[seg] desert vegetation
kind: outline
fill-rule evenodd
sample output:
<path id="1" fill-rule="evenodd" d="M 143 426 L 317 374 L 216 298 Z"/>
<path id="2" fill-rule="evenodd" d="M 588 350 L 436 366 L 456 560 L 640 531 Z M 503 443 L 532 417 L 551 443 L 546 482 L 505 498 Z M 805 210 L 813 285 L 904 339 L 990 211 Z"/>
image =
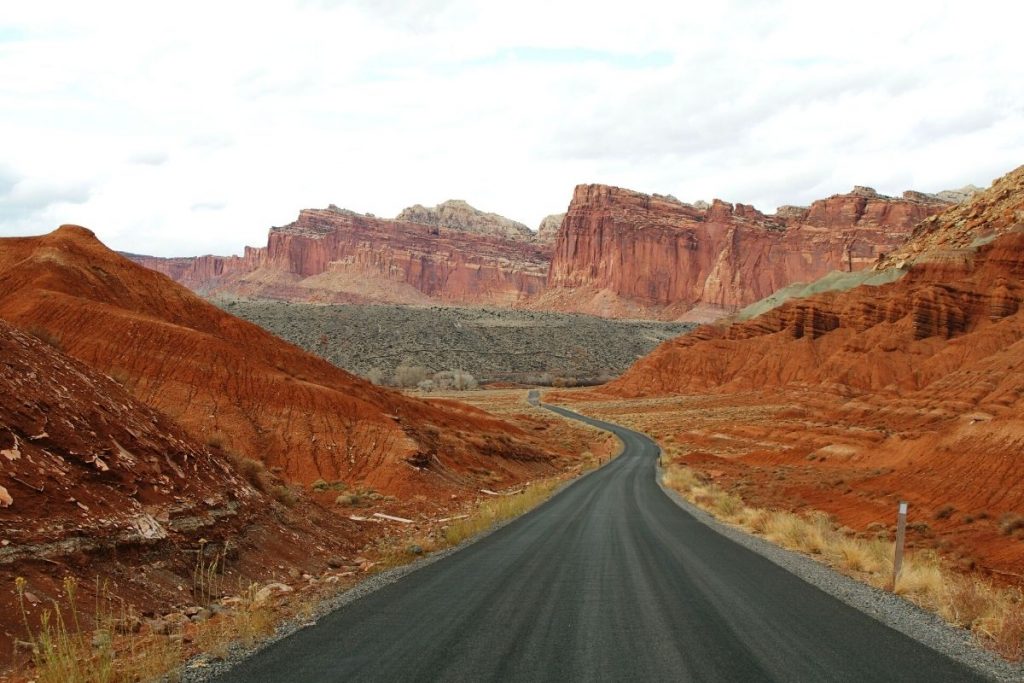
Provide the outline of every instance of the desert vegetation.
<path id="1" fill-rule="evenodd" d="M 619 374 L 662 341 L 691 330 L 693 324 L 603 319 L 595 316 L 504 309 L 370 305 L 323 305 L 251 300 L 216 299 L 218 306 L 377 384 L 411 388 L 430 380 L 429 390 L 464 389 L 454 377 L 435 378 L 435 374 L 464 373 L 480 384 L 501 381 L 548 386 L 585 386 L 606 382 Z"/>

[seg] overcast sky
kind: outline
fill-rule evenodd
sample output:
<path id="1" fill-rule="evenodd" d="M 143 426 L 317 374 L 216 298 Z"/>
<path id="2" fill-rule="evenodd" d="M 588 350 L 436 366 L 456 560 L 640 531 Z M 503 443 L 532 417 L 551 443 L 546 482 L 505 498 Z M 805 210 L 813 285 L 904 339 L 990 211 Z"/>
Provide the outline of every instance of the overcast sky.
<path id="1" fill-rule="evenodd" d="M 674 195 L 685 201 L 720 198 L 772 211 L 779 205 L 804 203 L 863 184 L 892 195 L 909 188 L 932 191 L 988 182 L 1024 162 L 1024 60 L 1019 3 L 869 2 L 571 2 L 351 1 L 122 3 L 38 0 L 3 4 L 0 27 L 0 235 L 42 233 L 68 221 L 87 225 L 112 248 L 161 255 L 239 252 L 244 244 L 264 245 L 268 227 L 289 223 L 301 208 L 335 205 L 390 217 L 404 207 L 458 198 L 535 226 L 545 214 L 564 211 L 576 183 L 597 182 Z"/>

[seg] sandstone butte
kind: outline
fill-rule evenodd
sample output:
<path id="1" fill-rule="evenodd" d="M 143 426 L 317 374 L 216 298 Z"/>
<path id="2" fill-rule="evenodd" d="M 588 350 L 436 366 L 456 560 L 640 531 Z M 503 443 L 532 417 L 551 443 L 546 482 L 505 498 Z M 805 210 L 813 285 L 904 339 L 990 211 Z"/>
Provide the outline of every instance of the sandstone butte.
<path id="1" fill-rule="evenodd" d="M 926 520 L 920 541 L 951 544 L 996 573 L 1023 583 L 1024 544 L 1008 539 L 998 520 L 1024 515 L 1024 470 L 1019 459 L 1024 441 L 1024 207 L 1023 166 L 996 181 L 990 189 L 916 226 L 911 239 L 877 267 L 906 269 L 906 275 L 891 284 L 827 293 L 791 302 L 743 323 L 706 325 L 687 335 L 668 341 L 592 397 L 704 396 L 720 410 L 746 406 L 777 406 L 766 418 L 739 417 L 716 436 L 737 446 L 722 457 L 705 457 L 714 439 L 681 430 L 677 442 L 693 444 L 692 458 L 708 471 L 733 471 L 738 480 L 777 479 L 779 472 L 820 472 L 818 483 L 774 482 L 778 495 L 767 503 L 782 506 L 807 505 L 837 514 L 843 523 L 862 530 L 868 523 L 889 523 L 897 499 L 909 500 L 918 520 Z"/>
<path id="2" fill-rule="evenodd" d="M 701 320 L 715 318 L 753 302 L 790 283 L 813 280 L 831 270 L 857 270 L 873 265 L 879 256 L 900 244 L 919 220 L 946 208 L 951 200 L 908 191 L 902 198 L 883 197 L 866 187 L 816 202 L 807 208 L 785 207 L 768 217 L 749 206 L 718 201 L 707 207 L 690 206 L 671 198 L 600 185 L 581 185 L 576 189 L 567 214 L 546 217 L 535 235 L 520 224 L 452 200 L 433 208 L 411 206 L 392 221 L 332 207 L 324 210 L 302 210 L 294 223 L 271 229 L 266 247 L 246 247 L 243 256 L 168 258 L 129 255 L 138 263 L 161 272 L 199 293 L 266 297 L 293 301 L 514 306 L 611 316 Z"/>
<path id="3" fill-rule="evenodd" d="M 483 476 L 492 487 L 506 485 L 554 471 L 552 451 L 539 438 L 482 411 L 452 402 L 430 403 L 376 387 L 214 307 L 184 287 L 105 248 L 89 230 L 74 226 L 64 226 L 42 237 L 0 239 L 0 316 L 14 325 L 52 338 L 67 354 L 122 383 L 137 400 L 168 415 L 197 441 L 259 460 L 288 481 L 306 484 L 320 479 L 370 487 L 382 493 L 440 495 L 447 491 L 479 487 Z"/>

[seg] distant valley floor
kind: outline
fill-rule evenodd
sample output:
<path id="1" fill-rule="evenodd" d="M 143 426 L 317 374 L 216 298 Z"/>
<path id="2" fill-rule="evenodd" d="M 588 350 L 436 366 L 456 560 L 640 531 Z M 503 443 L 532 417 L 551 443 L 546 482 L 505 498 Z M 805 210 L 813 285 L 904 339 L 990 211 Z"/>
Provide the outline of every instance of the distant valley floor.
<path id="1" fill-rule="evenodd" d="M 616 376 L 662 341 L 689 332 L 694 324 L 645 321 L 613 320 L 584 315 L 487 308 L 419 307 L 388 305 L 319 305 L 269 301 L 220 299 L 214 304 L 342 367 L 362 376 L 390 382 L 400 366 L 425 368 L 433 372 L 460 370 L 470 373 L 478 382 L 505 381 L 536 383 L 588 383 Z"/>

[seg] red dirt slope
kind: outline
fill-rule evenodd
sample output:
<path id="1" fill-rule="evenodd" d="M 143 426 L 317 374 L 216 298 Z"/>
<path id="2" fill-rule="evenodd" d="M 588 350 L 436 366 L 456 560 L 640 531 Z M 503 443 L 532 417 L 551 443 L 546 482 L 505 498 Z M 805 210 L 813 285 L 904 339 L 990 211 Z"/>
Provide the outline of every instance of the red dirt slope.
<path id="1" fill-rule="evenodd" d="M 68 576 L 78 577 L 83 618 L 92 616 L 98 576 L 109 590 L 141 612 L 162 613 L 197 599 L 190 591 L 198 550 L 216 551 L 231 555 L 230 579 L 240 585 L 282 575 L 275 568 L 322 571 L 326 557 L 347 556 L 366 542 L 368 531 L 355 522 L 325 513 L 303 499 L 292 510 L 276 503 L 242 479 L 224 459 L 195 440 L 169 418 L 134 398 L 115 381 L 52 347 L 55 340 L 41 331 L 49 344 L 0 320 L 0 578 L 0 678 L 14 651 L 14 639 L 27 639 L 21 608 L 16 597 L 14 577 L 27 579 L 26 619 L 35 625 L 54 600 L 67 604 L 61 581 Z M 23 649 L 15 660 L 27 657 Z"/>
<path id="2" fill-rule="evenodd" d="M 196 439 L 261 460 L 292 481 L 307 483 L 320 479 L 364 484 L 383 492 L 401 494 L 476 485 L 482 477 L 495 486 L 552 471 L 549 452 L 536 438 L 487 414 L 459 412 L 379 389 L 247 323 L 224 313 L 165 276 L 143 268 L 105 248 L 88 229 L 64 226 L 46 236 L 0 239 L 0 316 L 23 328 L 54 337 L 67 353 L 122 382 L 136 398 L 176 419 Z"/>

